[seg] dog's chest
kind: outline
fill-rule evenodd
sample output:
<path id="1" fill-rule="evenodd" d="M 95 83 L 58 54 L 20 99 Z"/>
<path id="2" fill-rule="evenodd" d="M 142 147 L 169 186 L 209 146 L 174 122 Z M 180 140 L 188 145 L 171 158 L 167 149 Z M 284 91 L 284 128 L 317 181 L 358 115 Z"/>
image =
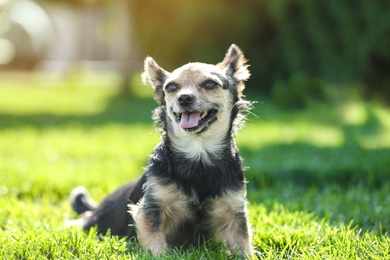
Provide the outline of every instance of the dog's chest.
<path id="1" fill-rule="evenodd" d="M 244 184 L 243 179 L 243 173 L 241 170 L 240 164 L 232 160 L 229 162 L 224 162 L 220 161 L 210 166 L 205 164 L 189 162 L 180 162 L 176 164 L 170 176 L 177 186 L 185 195 L 194 197 L 201 203 L 209 199 L 220 196 L 227 192 L 237 190 L 242 188 Z"/>

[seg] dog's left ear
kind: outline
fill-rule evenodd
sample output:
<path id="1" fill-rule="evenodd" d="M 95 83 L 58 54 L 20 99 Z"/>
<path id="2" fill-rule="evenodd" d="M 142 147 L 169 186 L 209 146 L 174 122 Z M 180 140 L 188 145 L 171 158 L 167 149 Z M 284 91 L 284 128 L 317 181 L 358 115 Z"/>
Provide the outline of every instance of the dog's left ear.
<path id="1" fill-rule="evenodd" d="M 229 81 L 229 85 L 235 87 L 238 95 L 241 98 L 244 87 L 245 87 L 244 82 L 249 79 L 250 75 L 248 68 L 247 60 L 245 58 L 240 48 L 236 44 L 232 44 L 228 50 L 224 59 L 221 63 L 217 64 L 217 66 L 224 70 Z"/>
<path id="2" fill-rule="evenodd" d="M 144 84 L 148 82 L 151 84 L 154 91 L 154 99 L 161 105 L 165 104 L 164 103 L 164 96 L 163 87 L 165 82 L 170 74 L 170 73 L 165 70 L 158 65 L 154 60 L 153 58 L 149 57 L 148 56 L 145 60 L 144 65 L 144 71 L 142 75 L 142 79 Z"/>

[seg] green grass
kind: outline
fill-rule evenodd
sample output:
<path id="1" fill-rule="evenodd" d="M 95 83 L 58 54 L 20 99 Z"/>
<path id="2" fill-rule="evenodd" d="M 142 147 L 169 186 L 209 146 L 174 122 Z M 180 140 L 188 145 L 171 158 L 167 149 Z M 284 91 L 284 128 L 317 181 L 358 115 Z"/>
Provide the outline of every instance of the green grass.
<path id="1" fill-rule="evenodd" d="M 0 75 L 0 259 L 151 259 L 151 253 L 142 251 L 136 242 L 110 237 L 97 237 L 94 232 L 85 233 L 65 226 L 64 221 L 78 217 L 71 211 L 67 198 L 70 190 L 77 185 L 86 186 L 98 201 L 120 185 L 140 175 L 150 153 L 159 140 L 150 118 L 155 102 L 149 98 L 127 99 L 117 97 L 117 89 L 111 86 L 119 81 L 115 76 L 106 75 L 60 79 L 43 75 L 24 76 Z M 274 107 L 269 101 L 249 96 L 248 99 L 258 100 L 246 126 L 236 137 L 247 169 L 249 208 L 256 256 L 261 259 L 386 259 L 390 258 L 390 122 L 390 109 L 374 103 L 364 103 L 356 99 L 311 104 L 307 109 L 299 111 L 282 111 Z M 176 249 L 160 257 L 162 259 L 227 259 L 227 248 L 218 244 L 209 244 L 199 248 L 185 251 Z M 137 91 L 143 95 L 142 87 L 137 85 Z"/>

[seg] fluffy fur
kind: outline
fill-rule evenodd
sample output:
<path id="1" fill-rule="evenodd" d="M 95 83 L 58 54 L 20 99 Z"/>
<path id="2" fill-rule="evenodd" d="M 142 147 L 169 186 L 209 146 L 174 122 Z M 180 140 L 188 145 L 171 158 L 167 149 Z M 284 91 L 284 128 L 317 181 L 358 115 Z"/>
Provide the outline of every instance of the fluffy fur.
<path id="1" fill-rule="evenodd" d="M 236 45 L 232 45 L 221 63 L 214 65 L 199 63 L 189 63 L 171 72 L 164 70 L 150 57 L 145 59 L 144 82 L 150 83 L 154 90 L 154 97 L 160 106 L 154 111 L 154 119 L 161 132 L 162 139 L 150 156 L 143 176 L 138 180 L 125 185 L 111 194 L 98 206 L 94 205 L 85 189 L 78 187 L 71 193 L 72 208 L 83 216 L 78 220 L 74 220 L 70 224 L 78 225 L 87 230 L 93 226 L 97 226 L 99 232 L 104 234 L 110 229 L 112 235 L 125 236 L 129 238 L 137 237 L 142 247 L 150 250 L 155 254 L 165 252 L 168 248 L 193 245 L 210 240 L 225 242 L 232 253 L 238 252 L 249 257 L 252 255 L 251 232 L 246 209 L 246 189 L 243 166 L 233 136 L 243 123 L 242 112 L 250 107 L 250 103 L 242 99 L 245 82 L 250 76 L 246 62 L 242 52 Z"/>

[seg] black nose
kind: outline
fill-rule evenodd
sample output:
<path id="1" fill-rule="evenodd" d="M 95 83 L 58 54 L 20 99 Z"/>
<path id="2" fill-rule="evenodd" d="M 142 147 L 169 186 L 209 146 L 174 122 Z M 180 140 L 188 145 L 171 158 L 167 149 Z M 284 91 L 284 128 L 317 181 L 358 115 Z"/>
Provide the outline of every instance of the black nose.
<path id="1" fill-rule="evenodd" d="M 194 99 L 194 95 L 190 94 L 183 94 L 179 96 L 178 99 L 179 104 L 183 106 L 187 106 L 191 104 L 192 103 Z"/>

